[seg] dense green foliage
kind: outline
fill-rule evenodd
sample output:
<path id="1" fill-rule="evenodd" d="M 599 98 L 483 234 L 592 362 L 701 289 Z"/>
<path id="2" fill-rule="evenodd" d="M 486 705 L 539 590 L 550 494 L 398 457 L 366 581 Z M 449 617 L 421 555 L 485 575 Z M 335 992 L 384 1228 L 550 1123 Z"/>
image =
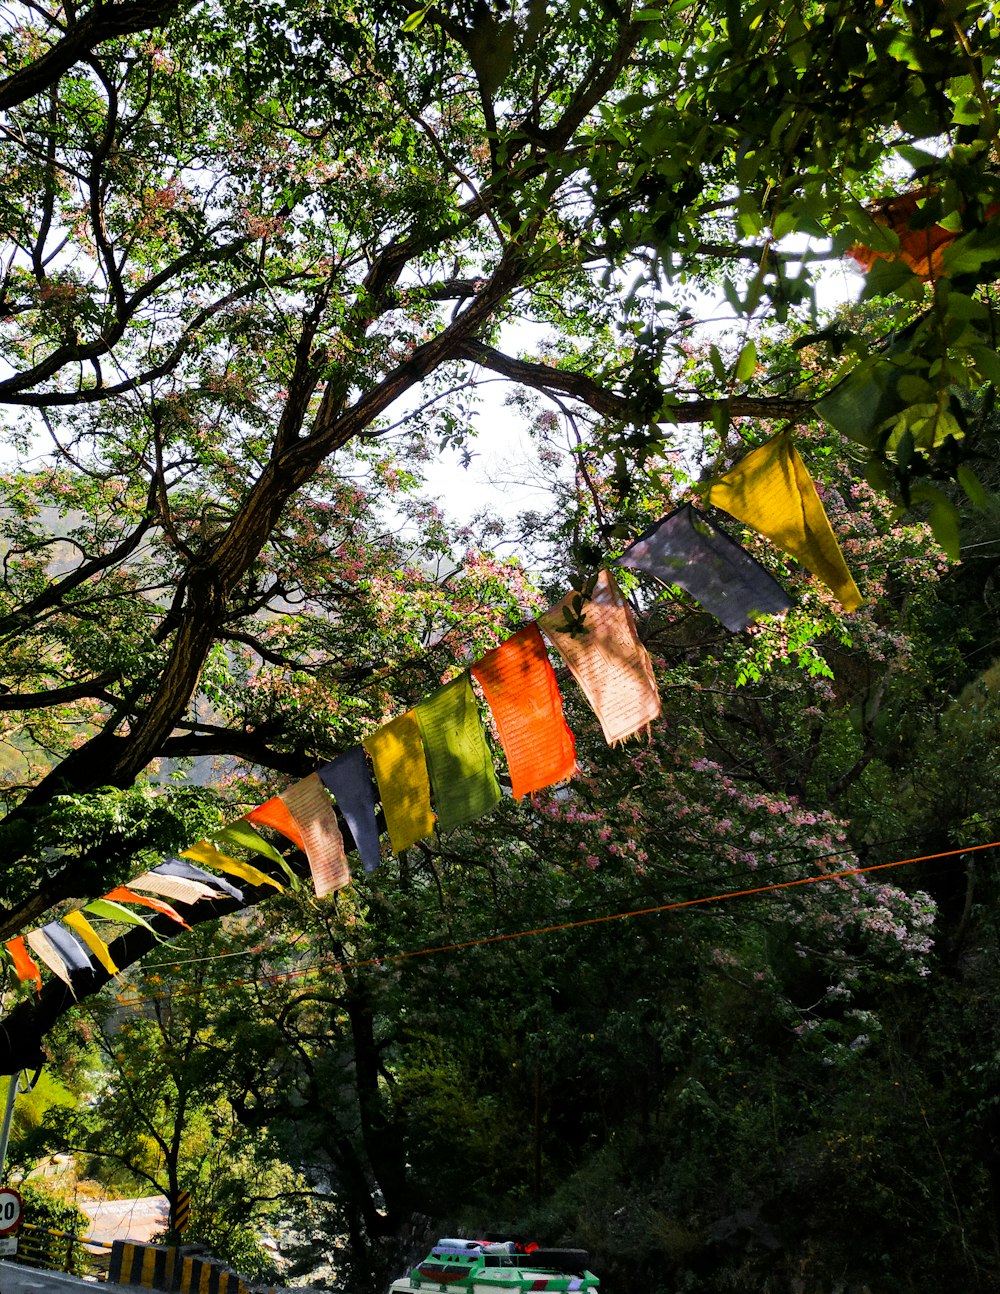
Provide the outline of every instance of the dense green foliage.
<path id="1" fill-rule="evenodd" d="M 568 685 L 565 690 L 583 771 L 569 788 L 417 849 L 321 905 L 290 894 L 226 924 L 207 940 L 148 957 L 118 1038 L 106 1047 L 110 1081 L 176 1084 L 193 1075 L 226 1151 L 199 1189 L 216 1200 L 229 1174 L 230 1217 L 280 1229 L 293 1273 L 330 1263 L 350 1290 L 378 1291 L 433 1234 L 504 1229 L 589 1247 L 608 1289 L 826 1291 L 835 1280 L 854 1290 L 994 1289 L 996 1282 L 997 1075 L 994 1028 L 998 943 L 995 864 L 990 853 L 604 922 L 601 918 L 992 839 L 994 673 L 967 683 L 984 605 L 968 597 L 969 569 L 946 569 L 923 526 L 900 523 L 867 485 L 829 479 L 825 498 L 866 590 L 880 595 L 846 624 L 802 573 L 783 571 L 802 603 L 787 621 L 735 640 L 684 598 L 635 590 L 668 705 L 649 742 L 609 750 Z M 197 1019 L 191 1058 L 128 1042 Z M 247 1133 L 276 1156 L 250 1192 L 242 1151 Z M 95 1142 L 123 1121 L 110 1107 L 86 1115 Z M 182 1172 L 198 1177 L 198 1118 L 189 1123 Z M 70 1144 L 64 1115 L 49 1120 L 51 1144 Z M 795 646 L 803 619 L 814 635 Z"/>
<path id="2" fill-rule="evenodd" d="M 985 6 L 781 0 L 639 9 L 626 2 L 247 4 L 231 0 L 192 7 L 9 8 L 1 37 L 0 201 L 0 717 L 0 926 L 5 938 L 98 893 L 239 814 L 403 710 L 565 591 L 568 581 L 790 420 L 867 603 L 852 618 L 759 539 L 741 536 L 797 595 L 788 618 L 732 637 L 678 592 L 629 587 L 664 692 L 665 720 L 646 743 L 609 751 L 566 686 L 581 768 L 572 785 L 412 851 L 323 904 L 294 892 L 149 954 L 121 991 L 75 1010 L 69 995 L 24 996 L 4 1025 L 10 1057 L 34 1054 L 33 1021 L 67 1015 L 49 1049 L 78 1105 L 52 1104 L 20 1147 L 67 1146 L 110 1190 L 193 1191 L 195 1230 L 237 1264 L 264 1270 L 259 1231 L 280 1227 L 303 1272 L 324 1260 L 350 1290 L 374 1294 L 428 1231 L 510 1227 L 589 1246 L 609 1290 L 916 1290 L 1000 1287 L 996 876 L 990 851 L 851 878 L 823 874 L 992 841 L 998 788 L 996 337 L 996 13 Z M 509 417 L 529 424 L 551 507 L 455 528 L 423 487 L 429 464 L 506 438 Z M 828 318 L 814 311 L 814 268 L 855 243 L 873 250 L 861 303 Z M 821 882 L 640 916 L 619 915 L 815 875 Z M 486 375 L 508 382 L 514 408 L 475 417 Z M 915 196 L 897 226 L 873 201 L 902 190 Z M 200 787 L 161 774 L 163 761 L 196 761 Z M 496 555 L 514 538 L 524 562 Z"/>
<path id="3" fill-rule="evenodd" d="M 32 1225 L 59 1231 L 74 1235 L 83 1235 L 87 1225 L 87 1219 L 79 1209 L 38 1187 L 26 1183 L 19 1187 L 23 1202 L 23 1221 Z"/>

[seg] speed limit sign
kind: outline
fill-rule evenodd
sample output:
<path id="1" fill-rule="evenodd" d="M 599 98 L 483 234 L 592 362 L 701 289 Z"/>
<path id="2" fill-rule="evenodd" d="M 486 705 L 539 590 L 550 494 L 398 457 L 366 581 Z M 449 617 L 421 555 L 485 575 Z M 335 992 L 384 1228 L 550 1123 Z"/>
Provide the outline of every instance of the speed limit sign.
<path id="1" fill-rule="evenodd" d="M 5 1236 L 15 1231 L 20 1224 L 22 1216 L 22 1198 L 17 1190 L 10 1188 L 0 1188 L 0 1236 Z"/>

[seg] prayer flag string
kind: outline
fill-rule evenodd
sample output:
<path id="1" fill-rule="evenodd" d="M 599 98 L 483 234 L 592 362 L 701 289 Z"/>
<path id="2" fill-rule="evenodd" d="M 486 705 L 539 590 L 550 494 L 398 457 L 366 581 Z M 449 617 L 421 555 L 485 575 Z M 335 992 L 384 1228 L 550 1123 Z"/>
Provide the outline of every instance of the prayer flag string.
<path id="1" fill-rule="evenodd" d="M 190 929 L 184 916 L 163 899 L 190 906 L 224 897 L 243 904 L 243 891 L 216 875 L 220 871 L 253 886 L 285 887 L 265 870 L 221 852 L 216 843 L 243 848 L 280 867 L 295 889 L 299 879 L 281 854 L 255 828 L 275 829 L 306 855 L 317 896 L 333 893 L 351 881 L 345 849 L 331 794 L 367 870 L 373 870 L 380 860 L 375 791 L 364 756 L 370 759 L 392 849 L 399 854 L 437 829 L 450 830 L 489 812 L 502 798 L 469 676 L 475 677 L 491 710 L 508 763 L 513 795 L 518 798 L 570 778 L 576 770 L 575 744 L 540 630 L 544 632 L 585 694 L 610 744 L 644 731 L 662 712 L 654 674 L 628 605 L 608 569 L 595 575 L 589 596 L 572 593 L 417 706 L 365 737 L 362 743 L 202 841 L 72 914 L 4 944 L 19 979 L 41 985 L 40 969 L 27 948 L 72 990 L 72 975 L 92 968 L 91 954 L 109 975 L 117 971 L 106 944 L 82 912 L 116 923 L 154 927 L 125 903 L 144 906 Z M 860 605 L 861 595 L 849 573 L 813 483 L 785 431 L 751 452 L 707 489 L 706 500 L 761 532 L 828 584 L 849 611 Z M 792 604 L 784 590 L 748 553 L 688 504 L 647 530 L 616 562 L 684 588 L 730 630 L 740 630 L 764 614 L 783 614 Z"/>

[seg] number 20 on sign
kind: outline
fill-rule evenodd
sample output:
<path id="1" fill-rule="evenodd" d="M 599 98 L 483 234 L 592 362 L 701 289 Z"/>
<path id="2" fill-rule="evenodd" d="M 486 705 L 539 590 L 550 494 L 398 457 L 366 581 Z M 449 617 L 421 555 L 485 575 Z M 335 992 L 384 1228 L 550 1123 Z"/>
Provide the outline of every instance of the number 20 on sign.
<path id="1" fill-rule="evenodd" d="M 11 1188 L 0 1188 L 0 1236 L 8 1235 L 17 1229 L 21 1222 L 22 1216 L 22 1198 L 18 1192 Z"/>

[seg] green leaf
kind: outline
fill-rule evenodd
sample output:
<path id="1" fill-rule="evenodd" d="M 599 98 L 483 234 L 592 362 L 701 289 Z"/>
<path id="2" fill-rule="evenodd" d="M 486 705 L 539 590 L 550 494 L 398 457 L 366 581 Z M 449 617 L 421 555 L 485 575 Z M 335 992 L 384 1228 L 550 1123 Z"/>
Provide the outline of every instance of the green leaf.
<path id="1" fill-rule="evenodd" d="M 894 448 L 896 460 L 902 472 L 907 473 L 913 461 L 915 454 L 915 444 L 912 432 L 907 428 L 902 433 L 896 442 Z"/>
<path id="2" fill-rule="evenodd" d="M 933 387 L 923 378 L 910 374 L 906 374 L 899 379 L 897 390 L 902 401 L 908 404 L 927 403 L 933 401 L 935 393 Z"/>
<path id="3" fill-rule="evenodd" d="M 995 386 L 1000 387 L 1000 355 L 994 350 L 985 346 L 973 348 L 971 353 L 977 369 L 982 378 L 990 382 Z"/>
<path id="4" fill-rule="evenodd" d="M 981 120 L 983 112 L 982 104 L 976 95 L 970 95 L 955 106 L 953 119 L 956 124 L 975 124 Z"/>
<path id="5" fill-rule="evenodd" d="M 983 509 L 988 506 L 988 496 L 982 484 L 974 472 L 965 464 L 959 464 L 956 471 L 957 480 L 969 500 L 976 508 Z"/>
<path id="6" fill-rule="evenodd" d="M 829 238 L 829 230 L 818 220 L 808 213 L 799 212 L 796 218 L 794 226 L 795 231 L 816 238 L 825 239 Z"/>
<path id="7" fill-rule="evenodd" d="M 786 235 L 794 231 L 798 226 L 795 211 L 786 209 L 778 213 L 772 224 L 772 231 L 774 239 L 779 241 Z"/>
<path id="8" fill-rule="evenodd" d="M 742 235 L 749 238 L 754 238 L 764 229 L 764 221 L 760 212 L 753 208 L 747 208 L 739 212 L 737 219 L 737 227 Z"/>
<path id="9" fill-rule="evenodd" d="M 950 409 L 940 407 L 937 402 L 916 403 L 907 407 L 898 418 L 889 443 L 893 444 L 909 432 L 913 437 L 914 442 L 918 449 L 925 453 L 937 448 L 950 436 L 956 440 L 963 439 L 964 430 Z"/>
<path id="10" fill-rule="evenodd" d="M 744 306 L 734 285 L 728 277 L 725 277 L 723 281 L 723 289 L 727 300 L 734 311 L 739 315 L 744 314 Z"/>
<path id="11" fill-rule="evenodd" d="M 946 301 L 946 307 L 947 315 L 958 320 L 985 320 L 988 316 L 988 309 L 984 303 L 975 298 L 950 289 L 947 294 Z"/>
<path id="12" fill-rule="evenodd" d="M 864 467 L 864 475 L 869 484 L 881 492 L 889 495 L 893 486 L 893 480 L 884 463 L 877 459 L 868 459 Z"/>
<path id="13" fill-rule="evenodd" d="M 868 271 L 864 288 L 861 295 L 861 300 L 870 300 L 874 298 L 899 296 L 906 300 L 915 299 L 924 293 L 924 283 L 901 258 L 876 260 Z"/>
<path id="14" fill-rule="evenodd" d="M 743 346 L 735 364 L 735 378 L 737 382 L 745 383 L 750 381 L 756 369 L 757 363 L 757 348 L 753 339 L 749 339 Z"/>
<path id="15" fill-rule="evenodd" d="M 961 547 L 958 511 L 950 501 L 945 500 L 932 506 L 929 519 L 929 523 L 935 538 L 952 561 L 959 561 Z"/>
<path id="16" fill-rule="evenodd" d="M 900 399 L 895 386 L 896 370 L 883 359 L 864 360 L 815 405 L 816 412 L 838 430 L 852 439 L 871 448 L 875 448 L 878 438 L 875 430 L 900 408 Z"/>
<path id="17" fill-rule="evenodd" d="M 930 168 L 935 168 L 941 165 L 941 157 L 937 155 L 908 144 L 902 144 L 896 146 L 894 151 L 916 171 L 924 171 Z"/>

